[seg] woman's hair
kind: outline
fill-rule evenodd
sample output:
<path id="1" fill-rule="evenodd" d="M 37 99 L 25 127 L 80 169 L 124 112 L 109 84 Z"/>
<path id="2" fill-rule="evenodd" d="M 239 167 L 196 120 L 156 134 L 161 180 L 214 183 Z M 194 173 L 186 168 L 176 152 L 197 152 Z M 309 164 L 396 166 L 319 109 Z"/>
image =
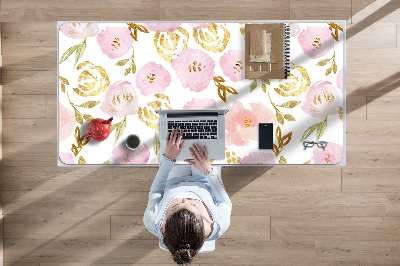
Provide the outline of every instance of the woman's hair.
<path id="1" fill-rule="evenodd" d="M 166 219 L 165 230 L 163 233 L 164 242 L 170 251 L 174 261 L 178 264 L 184 264 L 191 263 L 204 243 L 205 237 L 204 224 L 202 219 L 197 217 L 187 209 L 183 208 L 174 213 Z"/>

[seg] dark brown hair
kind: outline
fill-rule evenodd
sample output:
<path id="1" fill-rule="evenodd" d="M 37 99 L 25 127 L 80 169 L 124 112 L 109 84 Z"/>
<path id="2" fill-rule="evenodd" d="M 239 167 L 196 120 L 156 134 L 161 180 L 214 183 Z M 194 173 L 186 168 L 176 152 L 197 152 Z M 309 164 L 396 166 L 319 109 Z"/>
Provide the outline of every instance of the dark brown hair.
<path id="1" fill-rule="evenodd" d="M 202 219 L 197 217 L 187 209 L 183 208 L 174 213 L 167 218 L 163 235 L 165 245 L 166 245 L 171 253 L 173 260 L 178 264 L 186 264 L 191 263 L 204 243 L 205 237 L 204 224 Z"/>

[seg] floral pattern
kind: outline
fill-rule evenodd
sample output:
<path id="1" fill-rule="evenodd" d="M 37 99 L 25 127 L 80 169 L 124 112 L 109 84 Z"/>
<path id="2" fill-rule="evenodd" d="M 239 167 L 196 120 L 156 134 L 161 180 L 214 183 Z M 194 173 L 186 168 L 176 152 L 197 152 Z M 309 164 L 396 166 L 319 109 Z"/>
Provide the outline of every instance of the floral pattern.
<path id="1" fill-rule="evenodd" d="M 225 159 L 212 161 L 216 164 L 268 165 L 285 164 L 336 164 L 342 161 L 344 150 L 344 99 L 346 94 L 343 77 L 345 73 L 344 51 L 345 43 L 343 32 L 346 22 L 308 22 L 290 23 L 290 74 L 287 79 L 247 80 L 244 76 L 245 61 L 244 44 L 244 23 L 233 23 L 195 22 L 191 23 L 171 22 L 146 23 L 133 21 L 129 22 L 63 23 L 59 29 L 58 82 L 58 133 L 60 162 L 67 165 L 80 164 L 98 165 L 102 164 L 155 165 L 159 163 L 160 149 L 159 117 L 155 110 L 166 109 L 227 109 L 225 139 Z M 95 118 L 108 119 L 113 116 L 110 136 L 101 142 L 83 139 L 89 122 Z M 269 150 L 258 149 L 258 123 L 273 123 L 273 148 Z M 133 151 L 125 147 L 126 137 L 131 134 L 137 134 L 141 140 L 139 148 Z M 302 140 L 328 141 L 326 150 L 316 147 L 304 150 Z"/>
<path id="2" fill-rule="evenodd" d="M 224 74 L 232 81 L 235 82 L 243 80 L 245 77 L 245 72 L 244 68 L 245 60 L 245 52 L 243 51 L 234 50 L 230 50 L 220 58 L 219 62 Z"/>
<path id="3" fill-rule="evenodd" d="M 139 100 L 135 90 L 133 86 L 127 81 L 120 81 L 110 86 L 105 95 L 105 99 L 101 106 L 101 110 L 106 114 L 113 117 L 119 117 L 121 118 L 129 115 L 133 115 L 137 113 L 138 109 L 138 104 Z"/>
<path id="4" fill-rule="evenodd" d="M 65 23 L 61 26 L 60 30 L 64 35 L 70 38 L 75 39 L 84 39 L 89 37 L 93 37 L 97 35 L 99 31 L 98 24 L 99 23 Z"/>
<path id="5" fill-rule="evenodd" d="M 327 27 L 307 27 L 307 29 L 301 32 L 298 37 L 299 43 L 304 53 L 308 55 L 312 59 L 320 58 L 326 54 L 331 50 L 333 46 L 334 40 L 331 34 L 331 30 Z"/>
<path id="6" fill-rule="evenodd" d="M 302 109 L 306 113 L 311 116 L 318 117 L 323 117 L 336 114 L 339 110 L 339 105 L 340 103 L 337 91 L 336 90 L 329 81 L 320 81 L 315 84 L 311 86 L 306 95 L 306 99 L 303 103 Z"/>
<path id="7" fill-rule="evenodd" d="M 154 62 L 149 62 L 141 68 L 138 72 L 136 76 L 136 87 L 140 90 L 142 94 L 146 96 L 153 93 L 165 91 L 166 87 L 170 84 L 171 80 L 171 76 L 167 70 L 161 65 Z"/>
<path id="8" fill-rule="evenodd" d="M 214 75 L 214 71 L 215 63 L 211 56 L 201 50 L 193 49 L 182 50 L 178 55 L 177 58 L 173 60 L 171 65 L 175 72 L 176 76 L 180 79 L 181 83 L 184 88 L 188 88 L 193 91 L 199 92 L 205 90 L 208 86 Z"/>
<path id="9" fill-rule="evenodd" d="M 110 27 L 106 27 L 106 29 L 100 32 L 97 38 L 98 43 L 103 53 L 107 55 L 110 59 L 114 59 L 122 56 L 128 53 L 128 51 L 132 48 L 133 40 L 130 30 L 128 28 Z"/>

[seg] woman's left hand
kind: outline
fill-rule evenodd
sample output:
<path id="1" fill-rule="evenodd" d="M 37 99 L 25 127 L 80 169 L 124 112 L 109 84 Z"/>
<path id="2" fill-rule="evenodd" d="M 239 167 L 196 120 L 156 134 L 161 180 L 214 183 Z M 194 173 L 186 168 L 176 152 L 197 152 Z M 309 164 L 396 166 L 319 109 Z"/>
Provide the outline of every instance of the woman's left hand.
<path id="1" fill-rule="evenodd" d="M 182 142 L 183 131 L 181 130 L 179 134 L 179 128 L 174 128 L 172 131 L 167 134 L 166 143 L 166 147 L 164 155 L 173 162 L 178 155 L 179 155 L 183 148 L 186 143 L 185 139 Z"/>

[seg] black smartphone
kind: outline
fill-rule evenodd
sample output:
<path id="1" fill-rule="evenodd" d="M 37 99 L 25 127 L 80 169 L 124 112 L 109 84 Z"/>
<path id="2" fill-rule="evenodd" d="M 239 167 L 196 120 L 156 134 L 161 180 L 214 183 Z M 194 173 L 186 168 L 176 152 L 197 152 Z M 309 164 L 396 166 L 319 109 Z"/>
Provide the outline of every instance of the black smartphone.
<path id="1" fill-rule="evenodd" d="M 273 147 L 273 123 L 259 123 L 259 149 L 272 149 Z"/>

